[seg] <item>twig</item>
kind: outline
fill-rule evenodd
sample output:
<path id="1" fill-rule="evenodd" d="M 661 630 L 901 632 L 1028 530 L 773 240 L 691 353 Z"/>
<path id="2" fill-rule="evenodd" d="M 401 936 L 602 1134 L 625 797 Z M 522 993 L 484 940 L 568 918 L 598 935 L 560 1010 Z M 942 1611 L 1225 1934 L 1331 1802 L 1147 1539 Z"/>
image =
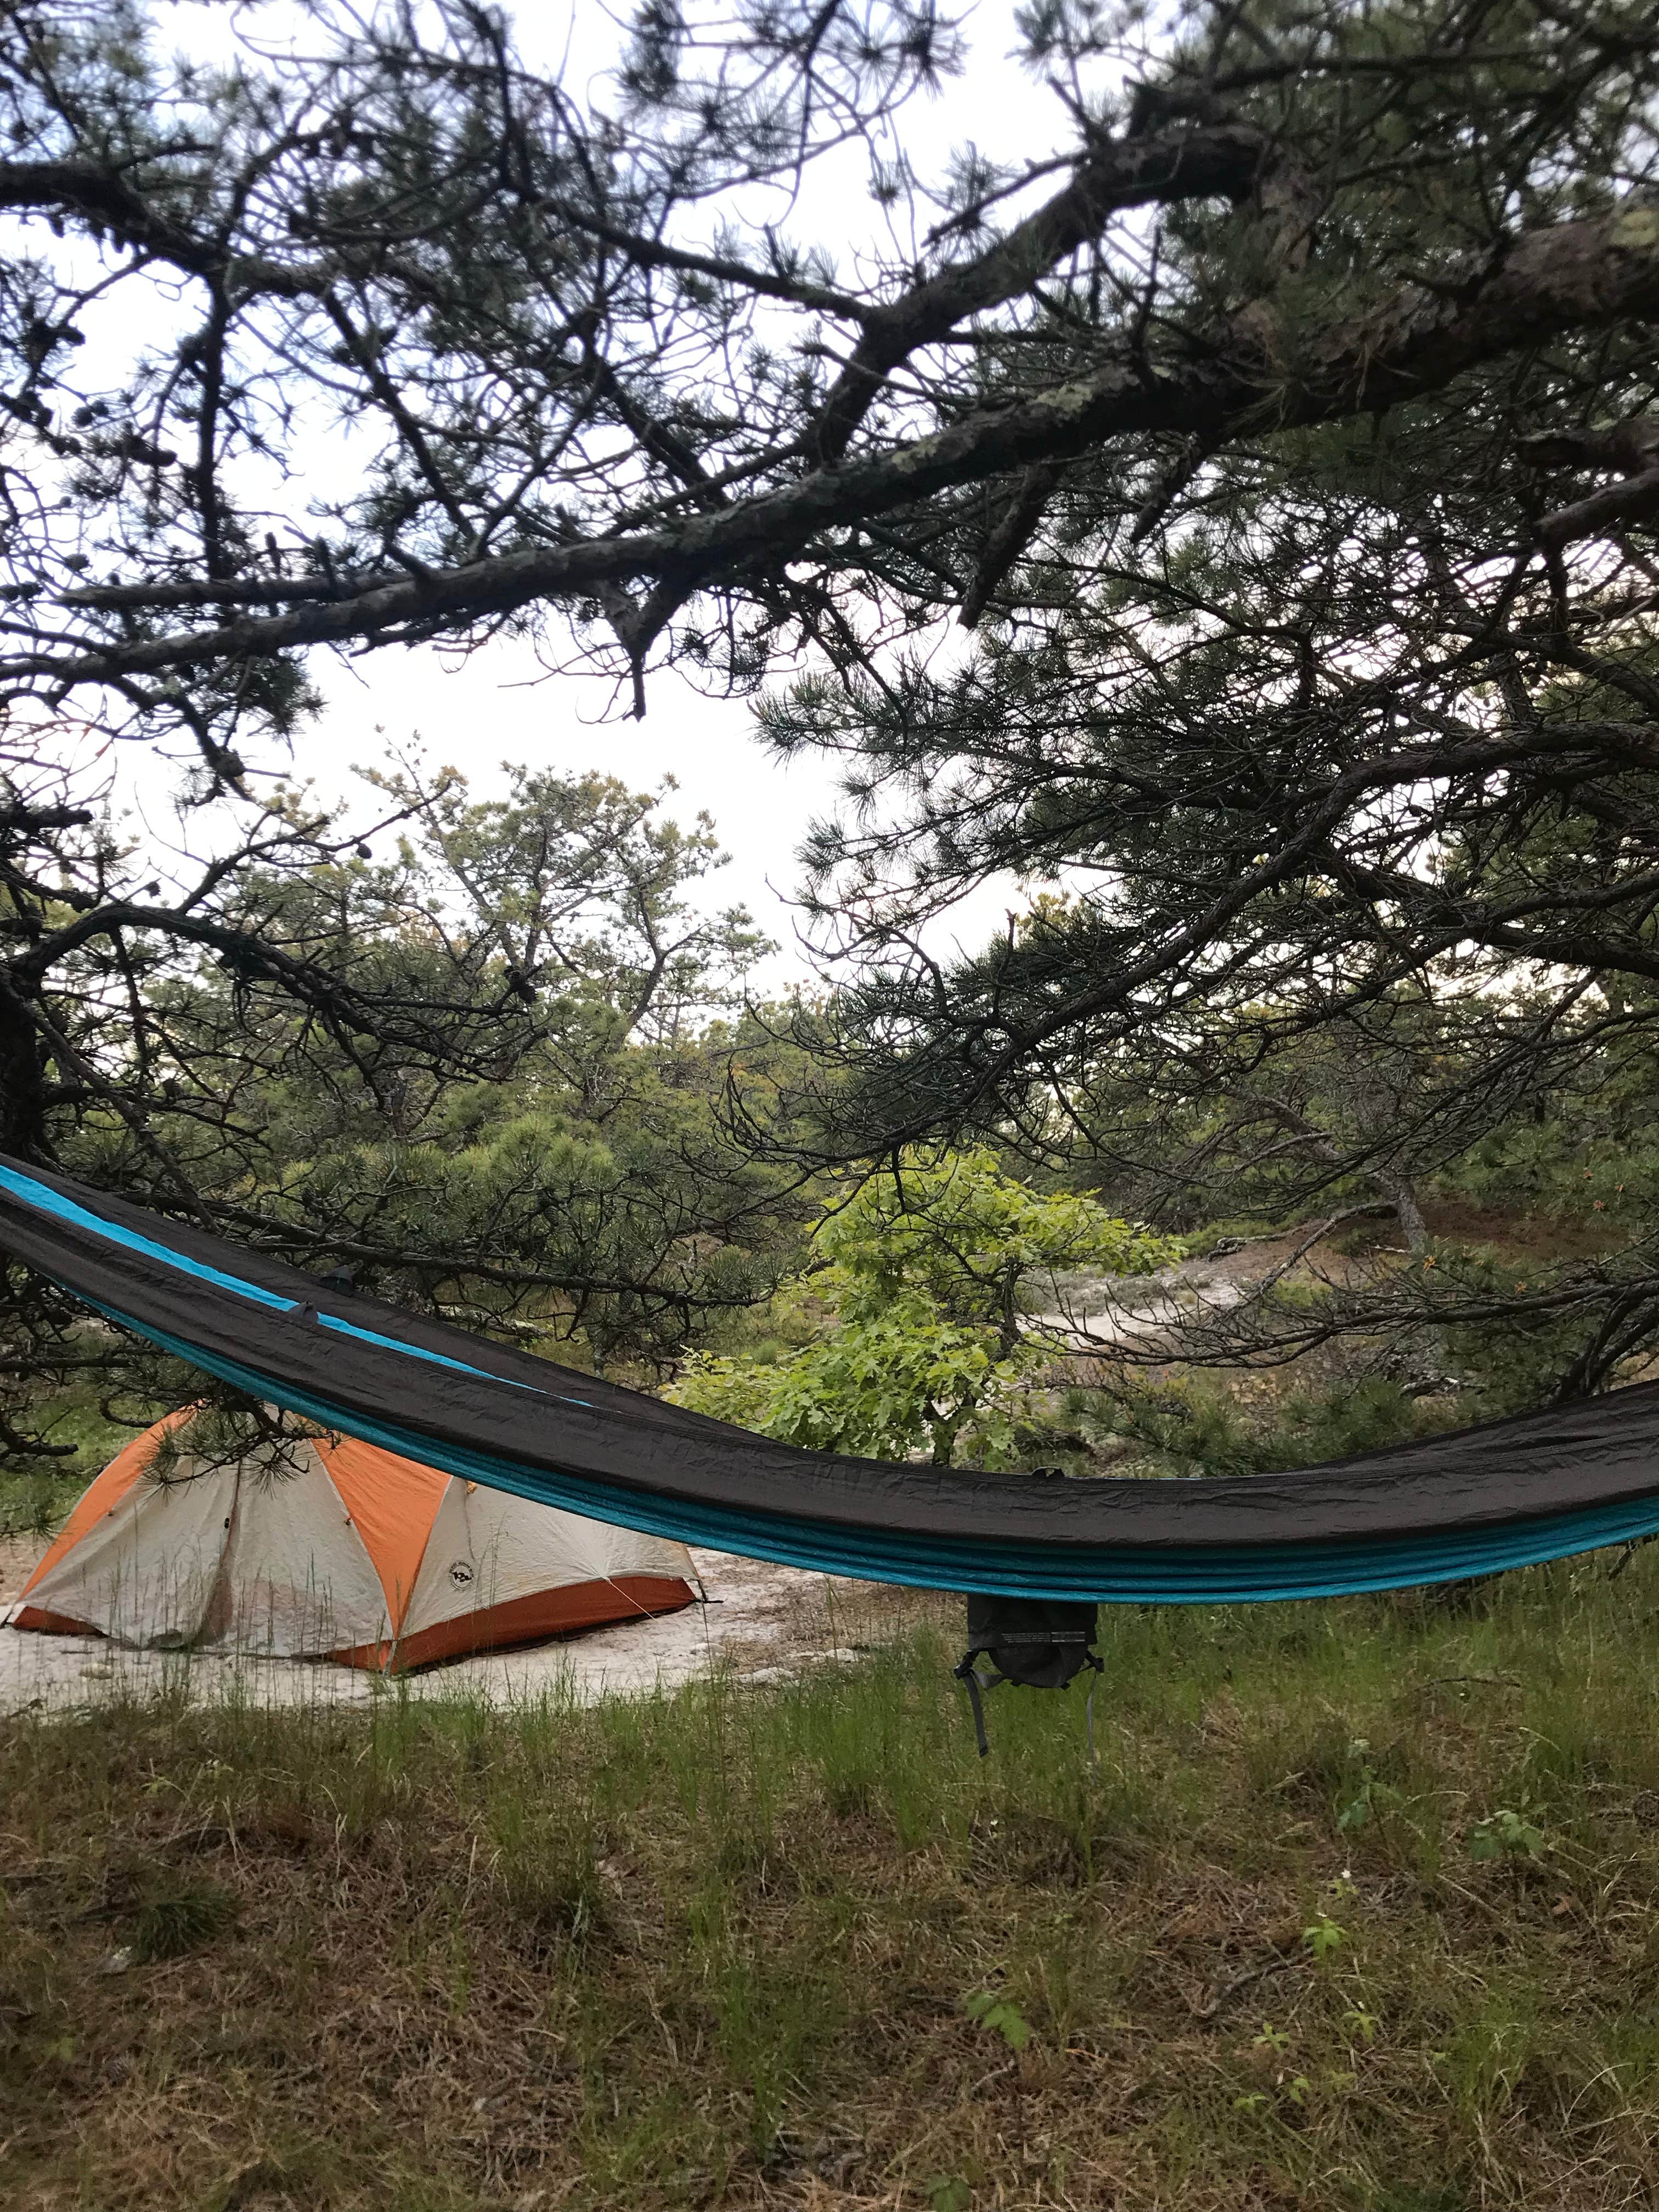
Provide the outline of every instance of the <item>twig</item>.
<path id="1" fill-rule="evenodd" d="M 1416 1686 L 1416 1692 L 1435 1686 L 1473 1684 L 1518 1689 L 1524 1686 L 1518 1678 L 1499 1675 L 1479 1674 L 1455 1674 L 1449 1676 L 1433 1678 Z"/>
<path id="2" fill-rule="evenodd" d="M 1188 1999 L 1188 2010 L 1194 2019 L 1206 2021 L 1215 2018 L 1223 2006 L 1231 1996 L 1248 1985 L 1297 1963 L 1293 1955 L 1279 1958 L 1237 1975 L 1215 1990 L 1203 2005 L 1194 2005 Z"/>

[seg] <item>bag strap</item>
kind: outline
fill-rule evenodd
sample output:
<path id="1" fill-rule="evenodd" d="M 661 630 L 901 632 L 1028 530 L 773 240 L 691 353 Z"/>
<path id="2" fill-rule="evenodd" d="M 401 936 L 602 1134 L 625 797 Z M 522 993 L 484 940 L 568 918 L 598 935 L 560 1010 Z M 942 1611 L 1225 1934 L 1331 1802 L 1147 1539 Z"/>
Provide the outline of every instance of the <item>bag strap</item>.
<path id="1" fill-rule="evenodd" d="M 988 1755 L 989 1746 L 985 1726 L 981 1693 L 1006 1680 L 1006 1677 L 996 1673 L 982 1680 L 975 1663 L 981 1655 L 981 1648 L 967 1652 L 953 1671 L 954 1677 L 963 1683 L 969 1699 L 979 1756 L 983 1759 Z"/>
<path id="2" fill-rule="evenodd" d="M 954 1678 L 963 1682 L 969 1697 L 980 1759 L 988 1757 L 989 1745 L 985 1725 L 982 1693 L 1007 1681 L 1009 1677 L 996 1671 L 982 1678 L 975 1664 L 988 1647 L 977 1647 L 967 1652 L 953 1671 Z M 1097 1765 L 1093 1724 L 1093 1698 L 1097 1678 L 1104 1673 L 1104 1662 L 1092 1649 L 1085 1655 L 1091 1674 L 1085 1705 L 1085 1723 L 1090 1764 Z M 1051 1644 L 1088 1640 L 1083 1632 L 1066 1632 L 1052 1635 L 1017 1633 L 999 1638 L 999 1645 L 1022 1643 Z"/>

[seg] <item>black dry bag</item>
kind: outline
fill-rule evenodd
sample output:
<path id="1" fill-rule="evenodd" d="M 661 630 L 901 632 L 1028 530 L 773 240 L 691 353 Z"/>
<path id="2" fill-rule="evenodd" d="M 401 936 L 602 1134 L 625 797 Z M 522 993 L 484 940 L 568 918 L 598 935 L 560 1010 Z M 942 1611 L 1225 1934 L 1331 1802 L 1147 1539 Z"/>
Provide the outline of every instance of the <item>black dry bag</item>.
<path id="1" fill-rule="evenodd" d="M 1085 1668 L 1102 1672 L 1103 1663 L 1094 1649 L 1098 1607 L 1093 1603 L 1024 1598 L 990 1594 L 971 1594 L 967 1599 L 969 1649 L 954 1674 L 965 1686 L 971 1705 L 980 1756 L 988 1754 L 981 1692 L 1004 1682 L 1038 1688 L 1064 1688 Z M 1090 1744 L 1092 1755 L 1092 1683 L 1088 1708 Z M 981 1675 L 976 1662 L 986 1657 L 995 1671 Z"/>

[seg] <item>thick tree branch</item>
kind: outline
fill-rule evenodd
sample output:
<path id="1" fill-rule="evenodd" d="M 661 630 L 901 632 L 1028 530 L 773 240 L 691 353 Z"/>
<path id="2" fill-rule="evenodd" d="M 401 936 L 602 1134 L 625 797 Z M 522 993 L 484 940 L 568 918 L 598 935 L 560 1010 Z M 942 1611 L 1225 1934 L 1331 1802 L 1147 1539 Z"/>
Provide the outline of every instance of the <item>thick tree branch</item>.
<path id="1" fill-rule="evenodd" d="M 872 313 L 851 360 L 823 402 L 817 428 L 817 455 L 827 465 L 838 460 L 888 375 L 918 349 L 947 337 L 963 319 L 1027 295 L 1033 283 L 1099 234 L 1111 216 L 1136 207 L 1201 198 L 1240 198 L 1255 185 L 1269 150 L 1260 131 L 1243 125 L 1230 124 L 1102 143 L 1079 166 L 1065 188 L 973 261 L 945 270 L 901 299 Z"/>
<path id="2" fill-rule="evenodd" d="M 1640 520 L 1659 518 L 1659 465 L 1617 484 L 1608 486 L 1543 518 L 1538 527 L 1539 538 L 1544 543 L 1557 548 Z"/>
<path id="3" fill-rule="evenodd" d="M 978 567 L 963 599 L 959 617 L 960 625 L 971 629 L 978 623 L 994 592 L 1017 562 L 1036 531 L 1051 494 L 1060 477 L 1061 471 L 1054 464 L 1043 464 L 1028 471 L 987 539 Z"/>
<path id="4" fill-rule="evenodd" d="M 104 232 L 122 245 L 165 262 L 187 274 L 221 283 L 227 289 L 298 299 L 323 292 L 340 274 L 337 264 L 324 262 L 306 264 L 276 261 L 263 256 L 234 256 L 216 240 L 200 237 L 161 212 L 118 171 L 81 161 L 0 163 L 0 207 L 56 210 L 75 216 L 90 228 Z"/>
<path id="5" fill-rule="evenodd" d="M 1522 348 L 1621 322 L 1659 321 L 1659 210 L 1636 204 L 1601 219 L 1558 225 L 1516 237 L 1506 248 L 1433 287 L 1411 283 L 1372 312 L 1329 326 L 1304 342 L 1294 368 L 1274 363 L 1239 340 L 1210 356 L 1155 366 L 1110 349 L 1093 374 L 1006 405 L 979 408 L 939 433 L 664 529 L 526 548 L 458 568 L 372 586 L 325 605 L 64 656 L 29 653 L 0 665 L 13 678 L 47 678 L 63 685 L 276 654 L 307 646 L 455 629 L 542 600 L 568 600 L 645 578 L 684 599 L 699 588 L 732 584 L 759 563 L 772 568 L 805 552 L 833 568 L 861 568 L 866 557 L 833 534 L 957 488 L 1089 453 L 1126 435 L 1158 431 L 1200 436 L 1213 448 L 1226 440 L 1373 413 L 1442 390 L 1461 374 Z"/>

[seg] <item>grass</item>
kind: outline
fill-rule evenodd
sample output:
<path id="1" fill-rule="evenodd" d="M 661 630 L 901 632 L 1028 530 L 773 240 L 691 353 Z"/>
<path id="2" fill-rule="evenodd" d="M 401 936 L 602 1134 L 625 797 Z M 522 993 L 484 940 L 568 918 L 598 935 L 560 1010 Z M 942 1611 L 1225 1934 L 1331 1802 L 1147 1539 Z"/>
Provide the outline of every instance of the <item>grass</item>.
<path id="1" fill-rule="evenodd" d="M 508 1712 L 387 1694 L 369 1711 L 193 1703 L 186 1694 L 0 1723 L 0 2200 L 9 2208 L 395 2208 L 395 2212 L 694 2206 L 835 2208 L 1352 2208 L 1358 2212 L 1622 2206 L 1650 2201 L 1659 2169 L 1659 1548 L 1512 1577 L 1466 1595 L 1106 1617 L 1095 1770 L 1084 1754 L 1081 1695 L 998 1692 L 982 1766 L 956 1685 L 948 1613 L 845 1672 L 576 1711 L 551 1701 Z"/>

